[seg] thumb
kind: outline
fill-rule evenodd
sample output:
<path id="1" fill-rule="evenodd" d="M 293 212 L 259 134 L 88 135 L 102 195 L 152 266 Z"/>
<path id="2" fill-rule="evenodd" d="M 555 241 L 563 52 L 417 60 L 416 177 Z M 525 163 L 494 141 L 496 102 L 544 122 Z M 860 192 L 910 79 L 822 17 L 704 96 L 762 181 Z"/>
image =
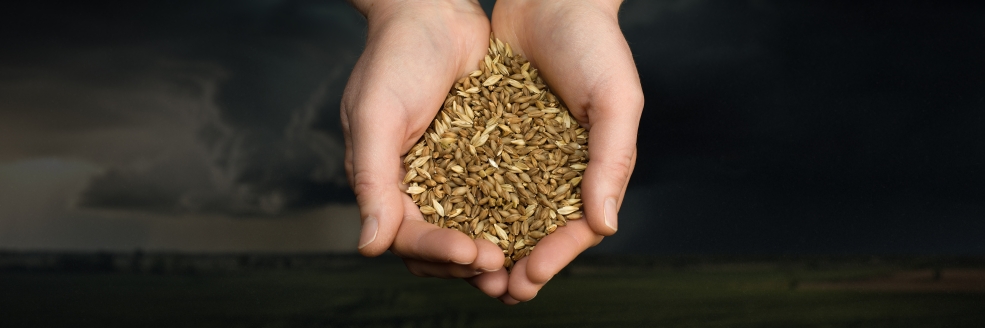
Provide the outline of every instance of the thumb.
<path id="1" fill-rule="evenodd" d="M 374 115 L 373 112 L 382 113 L 386 111 L 365 108 L 352 117 L 350 124 L 352 136 L 352 184 L 360 212 L 362 224 L 358 248 L 360 253 L 366 256 L 378 256 L 390 248 L 403 217 L 403 197 L 407 197 L 400 189 L 402 163 L 400 159 L 404 127 L 400 126 L 401 120 L 379 119 L 386 116 Z"/>
<path id="2" fill-rule="evenodd" d="M 601 235 L 613 235 L 618 229 L 618 211 L 631 175 L 634 169 L 636 158 L 636 144 L 639 121 L 643 105 L 642 95 L 629 90 L 629 94 L 622 92 L 609 93 L 606 99 L 594 103 L 588 110 L 589 121 L 591 122 L 589 134 L 589 152 L 590 158 L 582 181 L 582 193 L 586 218 L 592 230 Z"/>

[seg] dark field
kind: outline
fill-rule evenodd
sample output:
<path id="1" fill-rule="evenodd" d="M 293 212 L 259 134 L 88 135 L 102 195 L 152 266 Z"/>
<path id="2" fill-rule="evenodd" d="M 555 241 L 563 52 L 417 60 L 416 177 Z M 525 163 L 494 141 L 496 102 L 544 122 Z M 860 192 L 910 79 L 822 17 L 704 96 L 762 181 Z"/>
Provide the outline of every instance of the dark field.
<path id="1" fill-rule="evenodd" d="M 146 256 L 145 265 L 127 267 L 117 259 L 109 267 L 85 266 L 79 258 L 69 264 L 27 267 L 8 266 L 0 274 L 0 327 L 519 327 L 565 327 L 656 326 L 663 327 L 981 327 L 985 320 L 985 272 L 975 265 L 931 260 L 813 259 L 772 260 L 756 259 L 714 259 L 582 258 L 556 278 L 531 302 L 510 307 L 484 296 L 462 281 L 418 278 L 408 274 L 396 258 L 362 259 L 345 255 L 306 261 L 268 256 L 234 258 L 240 267 L 204 270 L 187 263 L 209 262 L 169 259 L 156 267 Z"/>

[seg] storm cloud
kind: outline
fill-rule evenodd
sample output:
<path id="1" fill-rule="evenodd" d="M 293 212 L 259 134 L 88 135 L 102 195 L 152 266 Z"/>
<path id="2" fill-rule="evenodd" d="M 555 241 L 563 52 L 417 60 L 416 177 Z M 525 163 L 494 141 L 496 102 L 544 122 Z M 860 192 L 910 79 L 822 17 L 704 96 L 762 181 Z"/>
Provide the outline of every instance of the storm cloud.
<path id="1" fill-rule="evenodd" d="M 6 122 L 32 122 L 29 135 L 18 133 L 16 137 L 35 137 L 29 141 L 6 140 L 31 155 L 46 155 L 36 145 L 50 143 L 50 154 L 73 153 L 106 166 L 105 172 L 93 177 L 77 203 L 83 207 L 159 212 L 211 212 L 238 215 L 273 215 L 286 211 L 312 208 L 334 202 L 353 201 L 342 171 L 343 148 L 338 121 L 338 105 L 346 77 L 360 51 L 365 24 L 346 3 L 305 1 L 209 2 L 186 1 L 148 4 L 119 4 L 98 10 L 78 8 L 87 14 L 73 15 L 71 10 L 54 10 L 43 3 L 20 9 L 22 15 L 55 13 L 62 16 L 58 26 L 32 26 L 39 30 L 29 39 L 20 39 L 31 51 L 11 53 L 5 62 L 6 85 L 12 87 L 4 91 Z M 94 140 L 90 142 L 63 140 L 65 131 Z M 110 131 L 111 136 L 100 138 L 91 135 Z M 111 149 L 113 143 L 125 149 Z"/>

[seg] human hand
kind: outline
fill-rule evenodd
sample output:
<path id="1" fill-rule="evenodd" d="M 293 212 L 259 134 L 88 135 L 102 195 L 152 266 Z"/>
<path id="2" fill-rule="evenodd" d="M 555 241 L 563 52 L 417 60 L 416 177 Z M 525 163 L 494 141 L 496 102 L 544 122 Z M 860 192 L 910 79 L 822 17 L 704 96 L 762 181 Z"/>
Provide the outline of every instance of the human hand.
<path id="1" fill-rule="evenodd" d="M 585 219 L 572 221 L 541 240 L 531 254 L 517 262 L 510 273 L 507 295 L 500 297 L 503 302 L 511 304 L 532 299 L 543 286 L 581 252 L 599 243 L 603 236 L 615 234 L 617 227 L 617 214 L 635 164 L 637 131 L 644 101 L 637 71 L 629 47 L 618 25 L 617 14 L 621 0 L 556 1 L 522 0 L 498 0 L 493 10 L 492 27 L 496 37 L 512 45 L 514 51 L 521 53 L 536 67 L 553 92 L 562 99 L 578 122 L 589 131 L 590 159 L 582 181 L 582 195 Z"/>
<path id="2" fill-rule="evenodd" d="M 503 267 L 504 257 L 499 247 L 486 240 L 473 240 L 459 231 L 440 228 L 425 221 L 416 204 L 402 190 L 403 171 L 402 156 L 417 142 L 441 107 L 449 89 L 457 79 L 471 71 L 484 56 L 488 45 L 489 23 L 478 2 L 462 0 L 436 1 L 392 1 L 354 0 L 352 4 L 368 18 L 368 35 L 366 47 L 354 68 L 344 92 L 340 112 L 346 147 L 345 168 L 359 205 L 362 221 L 359 252 L 367 256 L 378 256 L 388 249 L 403 259 L 409 270 L 416 275 L 450 278 L 464 278 L 490 296 L 499 297 L 506 293 L 508 275 Z"/>

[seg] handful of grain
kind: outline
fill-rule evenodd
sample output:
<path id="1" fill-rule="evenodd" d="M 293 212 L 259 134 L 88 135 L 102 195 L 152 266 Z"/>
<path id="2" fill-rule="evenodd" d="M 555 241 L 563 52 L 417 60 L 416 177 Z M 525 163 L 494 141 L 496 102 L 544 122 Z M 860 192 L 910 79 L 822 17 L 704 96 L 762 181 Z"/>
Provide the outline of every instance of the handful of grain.
<path id="1" fill-rule="evenodd" d="M 501 247 L 506 257 L 505 264 L 507 268 L 531 252 L 540 239 L 572 220 L 582 218 L 580 184 L 588 158 L 587 132 L 571 116 L 567 108 L 551 93 L 538 74 L 522 56 L 514 53 L 509 45 L 491 36 L 487 57 L 479 63 L 480 69 L 457 81 L 445 100 L 443 107 L 420 141 L 409 151 L 403 162 L 407 172 L 402 183 L 410 185 L 406 191 L 419 206 L 426 221 L 442 227 L 456 229 L 474 238 L 484 238 Z"/>

